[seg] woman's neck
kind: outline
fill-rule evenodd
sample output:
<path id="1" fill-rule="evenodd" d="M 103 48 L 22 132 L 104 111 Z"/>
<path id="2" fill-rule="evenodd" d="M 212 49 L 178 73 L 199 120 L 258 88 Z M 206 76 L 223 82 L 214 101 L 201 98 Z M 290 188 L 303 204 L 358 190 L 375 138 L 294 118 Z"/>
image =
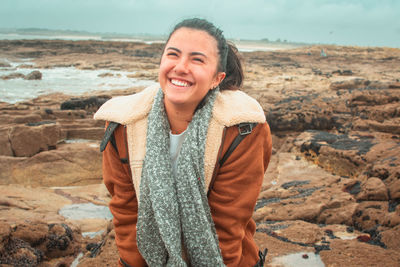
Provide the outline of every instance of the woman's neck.
<path id="1" fill-rule="evenodd" d="M 183 107 L 178 107 L 166 104 L 165 103 L 165 107 L 167 116 L 170 126 L 171 132 L 174 134 L 179 134 L 185 131 L 187 128 L 192 119 L 194 113 L 194 109 L 181 106 Z"/>

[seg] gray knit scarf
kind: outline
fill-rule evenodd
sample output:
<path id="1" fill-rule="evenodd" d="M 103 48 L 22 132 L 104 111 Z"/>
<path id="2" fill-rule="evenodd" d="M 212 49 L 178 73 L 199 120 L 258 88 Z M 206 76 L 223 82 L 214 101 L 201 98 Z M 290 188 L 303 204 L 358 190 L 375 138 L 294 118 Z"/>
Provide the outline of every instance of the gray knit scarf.
<path id="1" fill-rule="evenodd" d="M 202 104 L 196 111 L 190 123 L 177 160 L 177 175 L 173 176 L 170 155 L 169 133 L 170 129 L 164 106 L 162 89 L 158 91 L 148 118 L 148 124 L 146 144 L 146 153 L 141 177 L 139 206 L 137 228 L 137 242 L 139 250 L 149 266 L 169 266 L 173 267 L 188 266 L 182 257 L 182 251 L 186 251 L 191 266 L 224 266 L 215 227 L 212 219 L 204 184 L 204 160 L 205 142 L 209 123 L 218 88 L 209 91 Z"/>

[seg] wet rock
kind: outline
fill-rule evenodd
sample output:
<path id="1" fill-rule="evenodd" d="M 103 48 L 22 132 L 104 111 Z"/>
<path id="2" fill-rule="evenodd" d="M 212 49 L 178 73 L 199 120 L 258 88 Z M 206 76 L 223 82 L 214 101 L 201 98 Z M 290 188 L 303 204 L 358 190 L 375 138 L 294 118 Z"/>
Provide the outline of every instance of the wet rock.
<path id="1" fill-rule="evenodd" d="M 325 169 L 330 171 L 334 174 L 351 177 L 358 176 L 365 167 L 366 163 L 364 157 L 374 145 L 375 140 L 366 136 L 352 136 L 344 134 L 335 134 L 326 132 L 309 130 L 303 133 L 297 137 L 294 143 L 305 156 L 312 160 Z"/>
<path id="2" fill-rule="evenodd" d="M 114 77 L 114 74 L 112 73 L 106 72 L 108 73 L 104 73 L 98 74 L 98 77 L 104 78 L 105 77 Z"/>
<path id="3" fill-rule="evenodd" d="M 267 113 L 267 121 L 268 121 L 272 131 L 302 131 L 311 129 L 320 130 L 328 130 L 334 128 L 334 123 L 332 109 L 326 103 L 322 102 L 317 105 L 314 104 L 315 99 L 317 99 L 319 95 L 308 95 L 306 96 L 292 97 L 286 98 L 274 104 L 274 105 Z"/>
<path id="4" fill-rule="evenodd" d="M 385 185 L 381 179 L 375 177 L 371 177 L 365 182 L 361 185 L 361 192 L 356 196 L 357 200 L 371 200 L 382 201 L 386 201 L 389 199 L 388 196 L 388 191 Z"/>
<path id="5" fill-rule="evenodd" d="M 0 67 L 3 68 L 8 68 L 12 66 L 8 63 L 3 61 L 0 61 Z"/>
<path id="6" fill-rule="evenodd" d="M 368 91 L 356 91 L 349 100 L 349 106 L 353 107 L 360 106 L 366 106 L 383 105 L 400 101 L 399 97 L 400 93 L 396 90 L 370 90 Z"/>
<path id="7" fill-rule="evenodd" d="M 75 238 L 78 233 L 74 232 L 68 225 L 62 223 L 60 224 L 49 224 L 39 221 L 34 221 L 36 222 L 17 224 L 9 231 L 3 232 L 1 238 L 6 241 L 1 251 L 0 249 L 0 263 L 11 264 L 14 266 L 36 266 L 43 261 L 75 254 L 79 248 L 79 244 Z M 6 223 L 2 223 L 0 229 L 4 229 L 6 226 L 11 227 Z"/>
<path id="8" fill-rule="evenodd" d="M 352 70 L 342 70 L 338 69 L 340 70 L 336 70 L 331 73 L 334 74 L 345 76 L 351 76 L 355 73 L 352 72 Z"/>
<path id="9" fill-rule="evenodd" d="M 1 79 L 6 80 L 21 78 L 25 78 L 25 75 L 21 73 L 11 73 L 11 74 L 0 76 Z"/>
<path id="10" fill-rule="evenodd" d="M 85 248 L 91 253 L 86 254 L 80 261 L 79 266 L 102 266 L 113 265 L 117 263 L 119 259 L 117 248 L 115 242 L 115 233 L 113 225 L 111 221 L 108 225 L 107 230 L 103 235 L 100 241 L 96 243 L 92 243 Z"/>
<path id="11" fill-rule="evenodd" d="M 351 90 L 362 88 L 364 88 L 370 84 L 371 83 L 369 80 L 358 78 L 353 79 L 344 81 L 339 81 L 331 83 L 330 88 L 332 90 L 338 90 L 342 89 Z"/>
<path id="12" fill-rule="evenodd" d="M 98 97 L 90 97 L 88 98 L 74 98 L 68 101 L 63 102 L 60 106 L 61 110 L 72 110 L 79 109 L 88 110 L 88 109 L 92 110 L 96 110 L 110 98 Z"/>
<path id="13" fill-rule="evenodd" d="M 36 71 L 33 71 L 28 74 L 23 78 L 26 80 L 41 80 L 42 78 L 42 73 L 40 71 L 34 70 Z"/>

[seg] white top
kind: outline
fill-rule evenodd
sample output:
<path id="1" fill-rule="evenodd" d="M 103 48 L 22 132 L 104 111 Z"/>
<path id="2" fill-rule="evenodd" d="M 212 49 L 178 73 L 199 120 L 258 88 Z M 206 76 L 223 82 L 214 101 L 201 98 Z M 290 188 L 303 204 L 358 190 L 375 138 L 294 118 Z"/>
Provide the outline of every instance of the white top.
<path id="1" fill-rule="evenodd" d="M 185 131 L 179 134 L 172 134 L 171 132 L 169 133 L 170 139 L 170 153 L 172 169 L 174 175 L 176 175 L 177 161 L 182 145 L 186 135 L 186 129 Z"/>

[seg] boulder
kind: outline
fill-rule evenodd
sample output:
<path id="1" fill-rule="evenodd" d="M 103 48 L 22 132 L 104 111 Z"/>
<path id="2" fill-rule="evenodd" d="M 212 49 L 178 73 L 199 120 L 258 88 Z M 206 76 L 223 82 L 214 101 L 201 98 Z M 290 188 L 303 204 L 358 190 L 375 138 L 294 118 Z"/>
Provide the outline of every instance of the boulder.
<path id="1" fill-rule="evenodd" d="M 31 124 L 32 126 L 25 125 L 21 125 L 13 126 L 10 131 L 9 137 L 11 145 L 13 151 L 15 156 L 20 157 L 27 157 L 32 156 L 42 151 L 50 150 L 55 148 L 60 136 L 60 125 L 54 122 L 50 122 L 47 124 Z"/>
<path id="2" fill-rule="evenodd" d="M 375 177 L 371 177 L 365 182 L 361 184 L 361 191 L 356 197 L 357 200 L 367 200 L 386 201 L 389 199 L 388 196 L 388 191 L 386 187 L 386 186 L 381 179 Z"/>
<path id="3" fill-rule="evenodd" d="M 23 78 L 26 80 L 41 80 L 42 78 L 42 73 L 40 71 L 34 70 L 36 71 L 33 71 L 28 74 Z"/>
<path id="4" fill-rule="evenodd" d="M 28 185 L 35 187 L 40 186 L 63 186 L 84 185 L 102 182 L 102 155 L 99 150 L 97 143 L 75 143 L 73 144 L 60 144 L 56 150 L 45 151 L 17 163 L 12 170 L 12 176 L 13 183 Z"/>

